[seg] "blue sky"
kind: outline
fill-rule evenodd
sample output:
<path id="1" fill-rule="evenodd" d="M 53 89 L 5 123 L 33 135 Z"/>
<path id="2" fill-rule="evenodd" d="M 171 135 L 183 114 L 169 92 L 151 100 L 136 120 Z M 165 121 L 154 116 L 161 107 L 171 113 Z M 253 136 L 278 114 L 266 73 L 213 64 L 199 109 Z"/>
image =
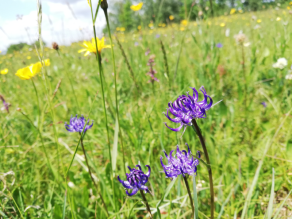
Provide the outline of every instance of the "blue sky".
<path id="1" fill-rule="evenodd" d="M 42 36 L 48 47 L 52 42 L 56 42 L 61 45 L 63 44 L 67 45 L 73 42 L 86 39 L 90 39 L 92 36 L 92 28 L 90 10 L 87 0 L 41 0 L 43 12 Z M 38 39 L 37 24 L 37 0 L 0 0 L 0 50 L 4 51 L 12 44 L 22 42 L 31 43 Z M 97 31 L 100 35 L 101 31 L 105 24 L 105 20 L 102 13 L 99 13 L 98 19 L 96 23 Z M 92 0 L 93 4 L 96 6 L 97 0 Z"/>

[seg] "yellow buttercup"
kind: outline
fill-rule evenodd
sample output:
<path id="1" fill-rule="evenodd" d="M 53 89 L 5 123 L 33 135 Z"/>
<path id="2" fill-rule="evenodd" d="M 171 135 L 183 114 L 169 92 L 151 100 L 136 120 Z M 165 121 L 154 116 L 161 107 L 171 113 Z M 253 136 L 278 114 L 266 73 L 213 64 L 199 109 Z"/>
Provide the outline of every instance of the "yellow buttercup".
<path id="1" fill-rule="evenodd" d="M 96 39 L 92 38 L 92 42 L 86 41 L 84 41 L 82 45 L 85 49 L 82 49 L 77 52 L 80 53 L 85 52 L 84 56 L 86 56 L 90 54 L 91 53 L 95 53 L 96 55 L 96 45 L 95 40 Z M 104 45 L 104 38 L 103 36 L 101 40 L 98 39 L 100 38 L 96 38 L 97 44 L 98 52 L 101 53 L 101 50 L 105 48 L 111 48 L 111 45 Z"/>
<path id="2" fill-rule="evenodd" d="M 130 7 L 133 11 L 137 11 L 141 10 L 142 6 L 143 6 L 143 2 L 140 2 L 140 3 L 136 5 L 133 5 Z"/>

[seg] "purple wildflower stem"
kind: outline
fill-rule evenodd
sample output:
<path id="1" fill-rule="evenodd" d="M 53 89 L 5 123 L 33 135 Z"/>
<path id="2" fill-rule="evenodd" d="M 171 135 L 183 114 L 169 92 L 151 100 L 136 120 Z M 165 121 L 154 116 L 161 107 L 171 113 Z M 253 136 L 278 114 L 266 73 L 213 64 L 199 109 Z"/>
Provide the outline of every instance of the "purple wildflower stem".
<path id="1" fill-rule="evenodd" d="M 96 190 L 98 193 L 102 202 L 102 204 L 104 207 L 107 214 L 108 216 L 109 214 L 107 208 L 101 193 L 99 192 L 98 192 L 98 188 L 96 183 L 93 178 L 92 174 L 88 161 L 86 154 L 85 148 L 83 142 L 83 137 L 85 137 L 80 134 L 82 133 L 79 133 L 81 137 L 81 144 L 84 155 L 88 170 L 88 172 L 94 185 L 96 189 Z"/>
<path id="2" fill-rule="evenodd" d="M 146 208 L 149 214 L 151 219 L 153 218 L 152 214 L 151 213 L 150 207 L 144 193 L 143 194 L 143 190 L 140 190 L 140 193 L 142 197 L 144 204 L 145 202 Z"/>
<path id="3" fill-rule="evenodd" d="M 187 189 L 190 201 L 190 202 L 192 209 L 192 217 L 190 218 L 194 218 L 194 206 L 192 197 L 190 189 L 186 176 L 183 177 L 183 178 Z"/>
<path id="4" fill-rule="evenodd" d="M 211 219 L 214 219 L 214 212 L 215 208 L 214 201 L 214 191 L 213 182 L 212 171 L 210 163 L 210 161 L 208 153 L 203 137 L 196 121 L 196 119 L 192 119 L 192 123 L 193 127 L 197 134 L 199 138 L 206 158 L 206 162 L 208 165 L 209 182 L 210 186 L 211 202 Z"/>

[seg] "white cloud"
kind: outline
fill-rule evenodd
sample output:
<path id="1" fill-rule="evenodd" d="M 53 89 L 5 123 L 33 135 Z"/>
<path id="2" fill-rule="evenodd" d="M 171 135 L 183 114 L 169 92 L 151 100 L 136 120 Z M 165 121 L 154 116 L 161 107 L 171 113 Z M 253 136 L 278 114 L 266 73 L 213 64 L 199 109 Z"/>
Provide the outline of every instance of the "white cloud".
<path id="1" fill-rule="evenodd" d="M 54 40 L 61 45 L 67 45 L 73 42 L 92 38 L 93 33 L 90 8 L 86 0 L 70 0 L 70 9 L 65 0 L 62 2 L 55 0 L 43 0 L 43 12 L 44 11 L 50 11 L 47 13 L 43 13 L 42 26 L 42 37 L 49 47 Z M 0 27 L 5 31 L 6 35 L 0 30 L 0 36 L 1 40 L 0 45 L 0 50 L 6 50 L 9 45 L 20 42 L 24 42 L 31 43 L 37 40 L 38 38 L 37 12 L 35 10 L 23 16 L 22 20 L 6 20 L 0 19 Z M 105 25 L 105 18 L 102 10 L 100 10 L 98 16 L 96 23 L 97 34 L 100 35 L 102 30 Z M 45 10 L 44 7 L 49 7 Z"/>

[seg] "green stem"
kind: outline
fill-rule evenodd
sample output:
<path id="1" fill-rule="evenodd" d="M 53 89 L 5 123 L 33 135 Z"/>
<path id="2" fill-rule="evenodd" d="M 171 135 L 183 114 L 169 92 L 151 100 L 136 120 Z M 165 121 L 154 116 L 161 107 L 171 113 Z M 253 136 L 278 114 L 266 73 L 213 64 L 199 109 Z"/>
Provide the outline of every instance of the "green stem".
<path id="1" fill-rule="evenodd" d="M 184 181 L 188 192 L 189 197 L 192 210 L 192 217 L 190 218 L 194 218 L 194 214 L 195 214 L 193 201 L 190 189 L 186 176 L 183 176 Z"/>
<path id="2" fill-rule="evenodd" d="M 33 80 L 33 77 L 31 80 L 33 85 L 37 100 L 38 108 L 39 119 L 38 120 L 38 127 L 40 128 L 41 115 L 41 111 L 40 106 L 39 98 L 38 94 L 37 89 Z"/>
<path id="3" fill-rule="evenodd" d="M 245 58 L 244 51 L 244 47 L 242 44 L 242 68 L 244 80 L 245 90 L 245 97 L 244 101 L 245 107 L 245 113 L 246 115 L 247 107 L 247 81 L 246 77 L 245 64 Z"/>
<path id="4" fill-rule="evenodd" d="M 143 190 L 140 190 L 140 193 L 142 197 L 143 201 L 146 206 L 146 208 L 149 214 L 151 219 L 153 218 L 150 208 L 150 207 L 144 193 L 143 194 Z"/>
<path id="5" fill-rule="evenodd" d="M 214 219 L 214 213 L 215 209 L 214 200 L 214 191 L 213 182 L 212 171 L 210 163 L 210 161 L 206 145 L 205 144 L 203 137 L 199 128 L 197 124 L 196 119 L 192 119 L 192 124 L 194 129 L 198 136 L 204 152 L 204 154 L 206 158 L 206 162 L 209 166 L 208 167 L 209 183 L 210 185 L 211 203 L 211 219 Z"/>
<path id="6" fill-rule="evenodd" d="M 123 136 L 120 127 L 119 110 L 118 102 L 117 85 L 117 79 L 116 81 L 117 75 L 115 61 L 115 57 L 113 47 L 112 38 L 111 34 L 109 21 L 108 16 L 107 9 L 104 9 L 104 13 L 106 18 L 108 32 L 110 40 L 111 46 L 111 51 L 113 63 L 114 78 L 115 90 L 115 99 L 116 109 L 116 113 L 118 124 L 119 131 L 121 142 L 122 147 L 123 163 L 123 168 L 125 173 L 126 173 L 125 164 L 124 150 L 123 143 Z"/>
<path id="7" fill-rule="evenodd" d="M 77 105 L 78 111 L 80 111 L 80 107 L 79 106 L 77 97 L 75 91 L 72 81 L 72 80 L 66 68 L 65 71 L 65 72 L 70 84 L 72 92 L 75 98 L 75 101 Z M 60 58 L 61 56 L 62 54 L 62 58 L 64 57 L 62 53 L 60 56 L 60 54 L 59 50 L 56 50 Z"/>
<path id="8" fill-rule="evenodd" d="M 36 127 L 33 123 L 31 119 L 25 114 L 21 111 L 20 112 L 31 124 L 38 132 L 40 136 L 42 145 L 45 155 L 47 161 L 47 165 L 48 165 L 50 169 L 53 174 L 54 176 L 54 174 L 51 164 L 49 160 L 48 154 L 44 145 L 44 143 L 42 133 L 39 128 Z"/>
<path id="9" fill-rule="evenodd" d="M 85 160 L 87 165 L 88 171 L 92 181 L 96 189 L 96 190 L 100 197 L 102 202 L 107 214 L 108 217 L 109 215 L 109 214 L 105 203 L 101 193 L 99 192 L 98 191 L 98 187 L 94 179 L 93 178 L 92 174 L 88 161 L 86 154 L 85 148 L 83 142 L 83 138 L 81 133 L 79 133 L 81 138 L 81 144 L 84 156 L 85 156 Z"/>

